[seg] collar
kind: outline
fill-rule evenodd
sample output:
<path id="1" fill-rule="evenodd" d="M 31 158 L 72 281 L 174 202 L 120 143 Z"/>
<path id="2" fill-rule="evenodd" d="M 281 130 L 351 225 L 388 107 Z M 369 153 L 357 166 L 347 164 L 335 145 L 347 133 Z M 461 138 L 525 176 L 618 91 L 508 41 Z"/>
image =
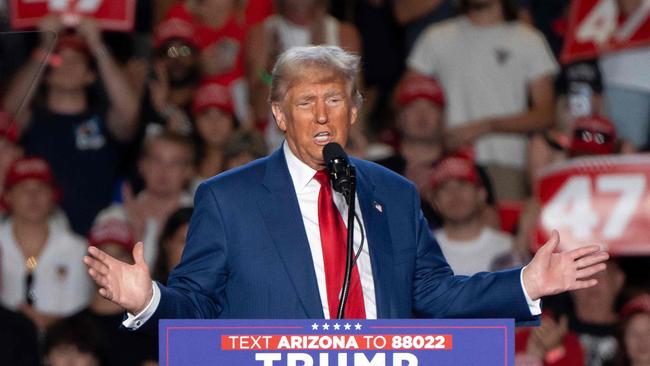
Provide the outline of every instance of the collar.
<path id="1" fill-rule="evenodd" d="M 301 192 L 313 178 L 317 171 L 313 169 L 296 157 L 289 147 L 285 140 L 283 143 L 283 151 L 291 178 L 296 192 Z"/>

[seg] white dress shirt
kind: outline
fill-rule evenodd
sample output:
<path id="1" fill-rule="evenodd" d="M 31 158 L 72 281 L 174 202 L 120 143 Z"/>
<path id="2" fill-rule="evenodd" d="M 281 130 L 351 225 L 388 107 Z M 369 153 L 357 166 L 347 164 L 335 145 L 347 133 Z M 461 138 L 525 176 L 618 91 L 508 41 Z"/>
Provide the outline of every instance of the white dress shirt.
<path id="1" fill-rule="evenodd" d="M 297 158 L 284 142 L 283 150 L 289 171 L 296 193 L 305 229 L 309 243 L 311 253 L 325 319 L 330 319 L 322 248 L 318 218 L 318 197 L 320 185 L 314 178 L 316 171 Z M 364 300 L 366 319 L 377 319 L 377 314 L 374 280 L 372 274 L 372 270 L 367 241 L 364 241 L 362 250 L 357 262 Z M 160 301 L 160 292 L 155 281 L 153 287 L 153 296 L 147 307 L 138 315 L 127 313 L 127 319 L 122 323 L 126 328 L 137 329 L 153 315 Z M 354 249 L 356 253 L 361 243 L 362 234 L 361 230 L 364 230 L 362 237 L 366 237 L 358 197 L 355 201 L 356 212 L 361 223 L 355 222 L 354 233 Z M 347 213 L 348 207 L 342 194 L 332 190 L 334 203 L 341 213 L 347 227 Z M 532 315 L 541 315 L 540 300 L 532 301 L 524 288 L 525 295 Z M 521 282 L 523 287 L 523 279 L 520 275 Z"/>

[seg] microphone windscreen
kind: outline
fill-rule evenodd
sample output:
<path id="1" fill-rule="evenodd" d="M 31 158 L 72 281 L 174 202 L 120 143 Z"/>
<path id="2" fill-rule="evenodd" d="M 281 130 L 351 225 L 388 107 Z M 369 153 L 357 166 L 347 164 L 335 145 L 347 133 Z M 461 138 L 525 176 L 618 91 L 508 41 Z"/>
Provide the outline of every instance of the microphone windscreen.
<path id="1" fill-rule="evenodd" d="M 341 145 L 335 142 L 329 142 L 323 149 L 323 159 L 326 164 L 330 162 L 335 159 L 343 159 L 348 161 L 347 155 L 341 146 Z"/>

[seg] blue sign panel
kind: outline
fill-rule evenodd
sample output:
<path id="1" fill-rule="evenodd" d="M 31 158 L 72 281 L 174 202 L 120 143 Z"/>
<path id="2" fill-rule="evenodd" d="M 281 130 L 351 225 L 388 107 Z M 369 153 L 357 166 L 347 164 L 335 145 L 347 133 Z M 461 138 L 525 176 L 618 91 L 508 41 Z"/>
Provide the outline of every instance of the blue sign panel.
<path id="1" fill-rule="evenodd" d="M 161 320 L 159 337 L 160 345 L 160 366 L 173 366 L 234 365 L 241 366 L 354 366 L 479 365 L 514 366 L 514 323 L 513 319 L 433 320 L 312 320 Z"/>

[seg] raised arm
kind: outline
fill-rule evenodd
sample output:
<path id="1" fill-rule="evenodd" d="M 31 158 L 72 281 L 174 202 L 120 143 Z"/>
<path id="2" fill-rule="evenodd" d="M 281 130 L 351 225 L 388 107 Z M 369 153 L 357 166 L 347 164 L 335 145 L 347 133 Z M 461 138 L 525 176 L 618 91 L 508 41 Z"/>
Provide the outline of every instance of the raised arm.
<path id="1" fill-rule="evenodd" d="M 39 25 L 40 40 L 33 52 L 31 56 L 26 62 L 17 72 L 9 84 L 2 102 L 4 110 L 12 114 L 18 124 L 19 130 L 24 130 L 27 126 L 28 121 L 31 119 L 31 104 L 36 91 L 42 80 L 42 76 L 48 59 L 48 55 L 51 53 L 56 41 L 56 36 L 63 27 L 59 17 L 51 15 L 42 19 Z"/>
<path id="2" fill-rule="evenodd" d="M 114 137 L 121 141 L 128 141 L 135 135 L 137 128 L 137 118 L 139 105 L 138 100 L 138 96 L 129 83 L 126 76 L 120 67 L 116 62 L 108 49 L 102 40 L 100 31 L 97 27 L 96 23 L 91 19 L 85 18 L 80 23 L 77 29 L 79 33 L 85 40 L 97 63 L 100 75 L 108 96 L 110 104 L 107 123 L 109 130 Z"/>

